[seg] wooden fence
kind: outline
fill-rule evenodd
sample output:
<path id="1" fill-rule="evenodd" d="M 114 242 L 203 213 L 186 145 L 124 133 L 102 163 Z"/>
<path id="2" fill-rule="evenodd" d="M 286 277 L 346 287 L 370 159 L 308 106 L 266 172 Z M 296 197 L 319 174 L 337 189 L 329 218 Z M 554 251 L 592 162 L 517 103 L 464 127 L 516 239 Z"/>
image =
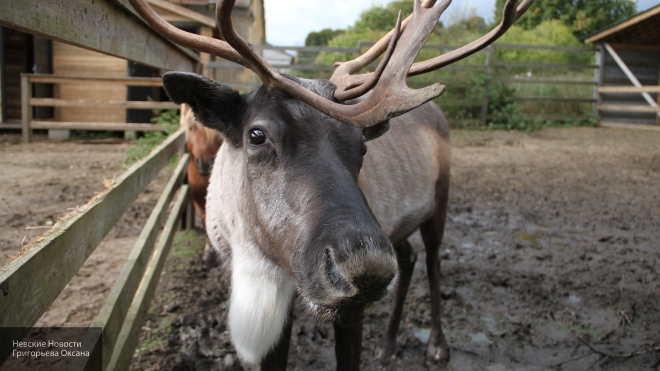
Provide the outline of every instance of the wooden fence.
<path id="1" fill-rule="evenodd" d="M 0 297 L 0 328 L 32 327 L 53 302 L 110 230 L 130 206 L 175 154 L 184 152 L 185 134 L 180 130 L 173 134 L 147 157 L 139 162 L 114 181 L 113 185 L 61 219 L 47 232 L 31 243 L 20 256 L 0 270 L 0 287 L 4 293 Z M 127 259 L 106 301 L 92 325 L 101 329 L 101 336 L 88 338 L 82 346 L 93 354 L 89 359 L 94 359 L 95 352 L 101 352 L 102 365 L 79 364 L 75 369 L 114 370 L 127 370 L 130 363 L 147 310 L 175 233 L 181 223 L 182 214 L 186 210 L 189 220 L 191 215 L 188 186 L 183 184 L 189 159 L 189 154 L 183 154 Z M 9 355 L 12 349 L 1 349 L 0 363 Z"/>
<path id="2" fill-rule="evenodd" d="M 598 86 L 598 94 L 609 94 L 613 93 L 618 94 L 630 94 L 653 93 L 660 94 L 660 86 L 644 86 L 640 87 L 634 86 Z M 660 106 L 643 105 L 635 104 L 598 104 L 596 108 L 600 111 L 640 112 L 652 112 L 660 116 Z M 605 122 L 601 121 L 599 125 L 604 127 L 627 128 L 634 128 L 638 129 L 660 131 L 660 126 L 656 125 L 642 124 L 638 124 L 626 122 L 606 121 Z M 656 115 L 656 121 L 660 121 L 657 117 Z"/>
<path id="3" fill-rule="evenodd" d="M 180 130 L 173 134 L 147 157 L 136 164 L 85 205 L 71 212 L 19 253 L 18 257 L 0 270 L 0 330 L 20 327 L 18 337 L 24 336 L 44 313 L 122 215 L 177 152 L 181 154 L 176 168 L 137 241 L 105 303 L 93 324 L 101 328 L 100 336 L 90 335 L 83 347 L 101 360 L 101 364 L 75 364 L 77 369 L 127 370 L 130 362 L 146 312 L 174 235 L 183 213 L 191 217 L 192 209 L 188 200 L 188 186 L 184 184 L 185 171 L 189 156 L 183 153 L 185 134 Z M 23 0 L 19 1 L 0 1 L 0 25 L 165 70 L 198 71 L 198 55 L 168 41 L 142 21 L 126 0 L 74 0 L 60 1 Z M 24 135 L 29 139 L 30 130 L 37 128 L 61 128 L 62 123 L 40 122 L 31 119 L 32 106 L 95 106 L 102 104 L 123 108 L 170 108 L 172 103 L 101 102 L 95 101 L 33 98 L 30 93 L 32 83 L 70 83 L 72 78 L 63 76 L 23 75 L 22 82 Z M 77 77 L 75 83 L 90 83 L 141 85 L 161 84 L 154 79 L 88 79 Z M 0 363 L 13 351 L 3 347 L 0 351 Z M 104 123 L 93 125 L 86 123 L 85 129 L 99 129 Z"/>
<path id="4" fill-rule="evenodd" d="M 523 84 L 588 87 L 582 96 L 543 95 L 539 96 L 517 94 L 511 98 L 515 102 L 531 105 L 552 102 L 568 104 L 588 104 L 588 108 L 582 109 L 578 115 L 559 114 L 543 112 L 531 112 L 541 118 L 558 120 L 585 119 L 596 113 L 598 74 L 597 76 L 598 65 L 591 63 L 539 63 L 499 60 L 496 57 L 498 50 L 531 50 L 595 55 L 597 48 L 546 46 L 496 43 L 466 59 L 466 63 L 461 63 L 442 68 L 447 71 L 467 71 L 470 75 L 479 74 L 484 77 L 477 88 L 473 81 L 454 81 L 452 85 L 448 85 L 448 91 L 436 101 L 445 111 L 452 107 L 470 108 L 477 113 L 460 120 L 473 122 L 483 125 L 493 117 L 489 109 L 491 93 L 495 83 L 504 84 L 510 87 L 519 88 Z M 315 63 L 314 58 L 320 53 L 336 52 L 357 55 L 374 43 L 361 41 L 355 48 L 340 48 L 321 46 L 292 47 L 288 46 L 252 45 L 257 50 L 276 50 L 298 55 L 294 64 L 272 64 L 280 72 L 306 75 L 306 77 L 328 77 L 335 67 L 329 65 L 320 65 Z M 585 78 L 579 79 L 571 78 L 557 79 L 529 76 L 511 76 L 506 71 L 513 68 L 540 71 L 596 71 L 592 74 L 586 72 Z M 476 88 L 482 89 L 482 94 L 479 98 L 459 99 L 448 98 L 452 95 L 452 90 L 467 87 L 472 89 Z M 439 53 L 454 50 L 460 46 L 454 45 L 437 45 L 427 44 L 421 50 L 431 50 Z M 242 69 L 245 67 L 229 62 L 211 62 L 207 67 L 216 68 Z M 253 89 L 260 85 L 255 77 L 252 82 L 245 82 L 238 84 L 231 82 L 226 83 L 235 88 Z M 479 63 L 474 63 L 475 59 L 484 61 Z M 415 83 L 409 80 L 413 88 Z M 375 63 L 370 67 L 376 67 Z"/>
<path id="5" fill-rule="evenodd" d="M 37 74 L 21 74 L 21 93 L 22 115 L 21 126 L 23 141 L 26 143 L 30 142 L 33 129 L 40 129 L 88 130 L 99 131 L 163 131 L 162 125 L 142 123 L 80 122 L 64 122 L 37 120 L 33 120 L 33 107 L 95 107 L 100 108 L 111 107 L 119 109 L 165 109 L 178 108 L 178 105 L 171 102 L 138 101 L 99 100 L 77 99 L 38 98 L 33 97 L 33 84 L 81 84 L 85 85 L 102 84 L 107 87 L 113 85 L 162 87 L 162 80 L 158 78 L 146 78 L 130 77 L 124 78 L 68 76 Z"/>
<path id="6" fill-rule="evenodd" d="M 660 93 L 660 86 L 645 86 L 641 87 L 629 86 L 600 86 L 598 89 L 598 93 L 612 93 L 629 94 L 652 93 Z M 603 104 L 598 104 L 598 110 L 622 111 L 641 112 L 660 112 L 660 106 L 641 105 Z"/>

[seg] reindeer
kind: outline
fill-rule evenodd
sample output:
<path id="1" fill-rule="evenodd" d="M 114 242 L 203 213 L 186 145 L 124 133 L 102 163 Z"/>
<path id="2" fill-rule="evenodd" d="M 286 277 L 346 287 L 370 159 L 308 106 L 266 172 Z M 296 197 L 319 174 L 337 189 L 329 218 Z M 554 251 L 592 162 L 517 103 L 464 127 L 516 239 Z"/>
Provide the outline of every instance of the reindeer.
<path id="1" fill-rule="evenodd" d="M 205 127 L 195 120 L 193 112 L 187 104 L 181 104 L 180 127 L 184 128 L 186 136 L 186 146 L 191 156 L 188 166 L 187 173 L 188 181 L 191 192 L 191 197 L 196 211 L 200 217 L 203 225 L 206 225 L 206 218 L 205 213 L 207 192 L 211 171 L 215 157 L 223 141 L 215 130 Z"/>
<path id="2" fill-rule="evenodd" d="M 448 200 L 450 150 L 447 120 L 432 101 L 446 90 L 440 82 L 416 91 L 407 87 L 405 77 L 432 71 L 462 59 L 484 48 L 503 34 L 534 0 L 524 0 L 518 8 L 513 0 L 505 2 L 502 22 L 486 35 L 458 49 L 426 61 L 412 63 L 450 1 L 415 1 L 414 13 L 403 22 L 400 15 L 396 27 L 369 50 L 352 61 L 339 64 L 330 80 L 309 80 L 277 73 L 233 29 L 231 16 L 234 0 L 218 0 L 216 7 L 217 22 L 223 41 L 186 33 L 167 24 L 142 0 L 129 0 L 146 22 L 172 41 L 244 65 L 258 75 L 264 85 L 244 96 L 228 87 L 196 74 L 171 72 L 163 75 L 164 86 L 175 104 L 189 104 L 199 122 L 218 131 L 223 140 L 212 171 L 207 203 L 207 231 L 215 248 L 230 248 L 232 288 L 227 322 L 236 351 L 245 363 L 260 364 L 262 370 L 285 370 L 291 331 L 292 302 L 296 292 L 316 319 L 334 323 L 337 370 L 359 370 L 364 310 L 385 296 L 389 285 L 394 285 L 394 302 L 387 328 L 379 346 L 379 357 L 384 361 L 394 353 L 401 312 L 416 258 L 407 238 L 420 228 L 426 250 L 426 264 L 431 293 L 432 327 L 426 353 L 433 362 L 449 360 L 449 349 L 441 327 L 438 250 L 442 239 Z M 382 54 L 382 60 L 373 73 L 356 74 Z"/>

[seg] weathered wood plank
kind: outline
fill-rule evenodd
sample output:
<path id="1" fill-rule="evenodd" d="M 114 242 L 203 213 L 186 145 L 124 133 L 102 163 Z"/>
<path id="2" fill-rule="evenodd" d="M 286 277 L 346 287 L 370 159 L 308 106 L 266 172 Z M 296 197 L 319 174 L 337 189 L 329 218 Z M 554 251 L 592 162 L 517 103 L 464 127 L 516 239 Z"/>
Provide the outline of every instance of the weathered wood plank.
<path id="1" fill-rule="evenodd" d="M 102 84 L 116 84 L 126 86 L 163 86 L 162 78 L 128 77 L 123 78 L 117 77 L 105 77 L 83 76 L 49 75 L 51 74 L 26 74 L 32 83 L 79 83 L 83 84 L 87 83 Z"/>
<path id="2" fill-rule="evenodd" d="M 108 106 L 125 108 L 146 109 L 165 109 L 178 108 L 179 106 L 174 103 L 170 102 L 138 101 L 97 100 L 85 99 L 68 99 L 46 98 L 31 98 L 29 101 L 30 105 L 35 106 L 68 107 L 89 107 Z"/>
<path id="3" fill-rule="evenodd" d="M 160 124 L 138 123 L 104 123 L 68 122 L 36 121 L 34 120 L 30 122 L 29 128 L 34 129 L 46 129 L 69 130 L 79 130 L 102 131 L 164 131 L 164 127 Z"/>
<path id="4" fill-rule="evenodd" d="M 358 48 L 331 47 L 327 46 L 276 46 L 264 44 L 256 44 L 251 46 L 256 50 L 266 50 L 295 51 L 318 52 L 340 52 L 355 53 L 359 53 L 360 49 Z"/>
<path id="5" fill-rule="evenodd" d="M 497 82 L 515 84 L 520 83 L 543 84 L 550 84 L 567 85 L 565 84 L 574 85 L 597 85 L 597 83 L 593 81 L 566 80 L 539 79 L 531 79 L 523 78 L 519 79 L 505 78 L 497 78 L 492 81 Z"/>
<path id="6" fill-rule="evenodd" d="M 587 120 L 591 117 L 589 116 L 570 114 L 543 114 L 539 115 L 532 115 L 531 117 L 536 119 L 537 118 L 543 120 Z M 493 119 L 497 117 L 494 115 L 489 115 L 488 118 Z"/>
<path id="7" fill-rule="evenodd" d="M 633 72 L 629 68 L 614 49 L 606 42 L 602 45 L 604 45 L 605 49 L 616 62 L 621 69 L 632 83 L 635 87 L 642 87 L 642 85 Z M 656 107 L 658 106 L 654 99 L 647 93 L 643 92 L 642 95 L 645 100 L 652 106 Z"/>
<path id="8" fill-rule="evenodd" d="M 163 38 L 130 11 L 128 7 L 120 0 L 21 0 L 19 1 L 0 1 L 0 25 L 84 48 L 135 61 L 157 68 L 194 72 L 197 60 L 193 53 L 185 51 Z"/>
<path id="9" fill-rule="evenodd" d="M 494 47 L 501 49 L 517 49 L 540 50 L 550 50 L 561 51 L 584 52 L 594 52 L 599 49 L 592 47 L 569 47 L 557 46 L 535 45 L 519 44 L 515 44 L 493 43 Z"/>
<path id="10" fill-rule="evenodd" d="M 511 99 L 514 101 L 528 101 L 557 102 L 570 102 L 591 103 L 595 103 L 597 100 L 593 98 L 573 98 L 551 97 L 512 97 Z"/>
<path id="11" fill-rule="evenodd" d="M 598 65 L 586 64 L 572 64 L 550 63 L 543 63 L 521 62 L 497 62 L 493 65 L 500 67 L 524 67 L 547 68 L 556 68 L 579 69 L 596 69 L 600 67 Z"/>
<path id="12" fill-rule="evenodd" d="M 660 86 L 643 86 L 639 87 L 633 86 L 601 86 L 597 88 L 599 93 L 640 93 L 644 92 L 649 93 L 660 93 Z"/>
<path id="13" fill-rule="evenodd" d="M 656 131 L 660 132 L 660 125 L 646 124 L 637 124 L 618 122 L 611 122 L 603 121 L 599 123 L 600 128 L 601 127 L 613 128 L 620 129 L 628 129 L 643 130 Z"/>
<path id="14" fill-rule="evenodd" d="M 583 41 L 586 43 L 594 43 L 603 39 L 619 31 L 651 17 L 655 16 L 656 14 L 660 14 L 660 8 L 654 7 L 647 11 L 642 12 L 619 23 L 615 23 L 614 25 L 602 30 L 599 32 L 590 36 Z"/>
<path id="15" fill-rule="evenodd" d="M 32 87 L 27 76 L 21 74 L 21 117 L 22 137 L 23 143 L 28 143 L 31 141 L 32 133 L 29 124 L 32 119 L 32 110 L 29 104 L 29 101 L 32 96 Z"/>
<path id="16" fill-rule="evenodd" d="M 216 29 L 216 19 L 202 14 L 196 11 L 191 10 L 185 7 L 178 5 L 162 0 L 146 0 L 152 7 L 170 12 L 179 16 L 184 17 L 182 18 L 189 21 L 195 21 L 203 25 Z"/>
<path id="17" fill-rule="evenodd" d="M 185 176 L 190 155 L 186 154 L 181 157 L 175 170 L 152 212 L 125 263 L 112 289 L 92 326 L 102 328 L 103 344 L 103 370 L 110 361 L 110 356 L 119 335 L 120 330 L 144 272 L 166 215 L 170 203 L 182 183 Z"/>
<path id="18" fill-rule="evenodd" d="M 602 104 L 597 106 L 598 110 L 607 111 L 620 111 L 643 112 L 660 112 L 660 106 L 653 107 L 646 105 L 622 105 L 606 104 Z"/>
<path id="19" fill-rule="evenodd" d="M 173 134 L 147 157 L 139 162 L 118 178 L 113 186 L 94 197 L 88 203 L 65 216 L 48 231 L 33 241 L 19 257 L 0 269 L 0 285 L 4 294 L 0 296 L 0 327 L 32 327 L 63 289 L 104 237 L 148 184 L 168 162 L 173 155 L 183 147 L 185 140 L 185 133 L 180 130 Z"/>
<path id="20" fill-rule="evenodd" d="M 597 50 L 596 48 L 582 47 L 573 47 L 551 46 L 520 44 L 519 44 L 494 43 L 493 46 L 499 49 L 529 49 L 565 51 L 586 52 L 592 52 Z M 452 50 L 459 49 L 463 45 L 437 44 L 426 44 L 421 48 L 425 49 Z M 358 49 L 371 46 L 375 44 L 375 42 L 360 41 L 358 44 Z M 289 47 L 283 47 L 288 50 Z M 264 49 L 268 49 L 267 45 Z"/>
<path id="21" fill-rule="evenodd" d="M 185 207 L 189 192 L 187 185 L 183 185 L 179 190 L 165 226 L 161 234 L 156 248 L 150 260 L 146 271 L 131 305 L 125 321 L 122 327 L 108 367 L 106 371 L 127 370 L 139 339 L 139 334 L 156 287 L 165 261 L 171 246 L 174 235 L 178 227 L 181 214 Z"/>

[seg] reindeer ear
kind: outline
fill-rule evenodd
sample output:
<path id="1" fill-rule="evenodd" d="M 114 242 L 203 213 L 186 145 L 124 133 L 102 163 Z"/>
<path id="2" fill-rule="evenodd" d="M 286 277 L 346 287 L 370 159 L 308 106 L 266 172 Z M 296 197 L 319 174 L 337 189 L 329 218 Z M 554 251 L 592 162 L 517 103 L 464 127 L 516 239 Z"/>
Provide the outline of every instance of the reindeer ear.
<path id="1" fill-rule="evenodd" d="M 384 134 L 388 131 L 390 127 L 389 120 L 386 120 L 375 125 L 362 129 L 363 136 L 365 137 L 366 141 L 370 141 L 370 140 L 378 138 Z"/>
<path id="2" fill-rule="evenodd" d="M 165 90 L 175 104 L 185 103 L 189 105 L 198 121 L 205 126 L 217 130 L 231 143 L 237 146 L 241 144 L 242 133 L 240 120 L 246 107 L 246 103 L 244 99 L 237 91 L 210 79 L 196 74 L 180 72 L 168 72 L 162 76 Z"/>

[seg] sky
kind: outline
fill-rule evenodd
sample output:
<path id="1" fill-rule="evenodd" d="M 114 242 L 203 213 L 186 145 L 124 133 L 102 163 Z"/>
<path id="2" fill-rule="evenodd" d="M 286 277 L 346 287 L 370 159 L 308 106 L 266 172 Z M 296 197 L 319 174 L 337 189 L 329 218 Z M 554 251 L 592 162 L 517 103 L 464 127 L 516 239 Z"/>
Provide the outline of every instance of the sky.
<path id="1" fill-rule="evenodd" d="M 337 29 L 343 29 L 353 24 L 362 12 L 374 5 L 384 5 L 393 0 L 264 0 L 266 23 L 266 34 L 267 42 L 273 45 L 288 46 L 303 46 L 305 38 L 309 32 L 322 30 L 326 28 Z M 445 24 L 451 24 L 452 15 L 468 14 L 472 11 L 489 21 L 493 18 L 495 0 L 454 0 L 441 19 Z M 638 12 L 660 4 L 660 0 L 637 0 Z"/>

